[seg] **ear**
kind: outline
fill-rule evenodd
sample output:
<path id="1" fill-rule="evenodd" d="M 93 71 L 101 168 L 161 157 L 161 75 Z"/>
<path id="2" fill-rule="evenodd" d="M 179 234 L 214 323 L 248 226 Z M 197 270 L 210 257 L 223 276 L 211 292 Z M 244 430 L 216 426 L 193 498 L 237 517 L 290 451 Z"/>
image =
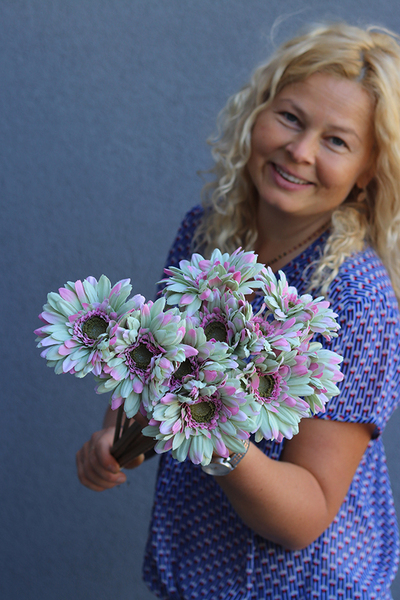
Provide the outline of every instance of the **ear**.
<path id="1" fill-rule="evenodd" d="M 356 181 L 356 183 L 357 187 L 364 190 L 373 178 L 375 174 L 375 165 L 368 167 L 361 175 L 360 173 L 360 175 Z"/>
<path id="2" fill-rule="evenodd" d="M 365 189 L 375 175 L 376 171 L 376 148 L 374 147 L 371 152 L 371 154 L 367 165 L 356 181 L 356 186 L 362 189 Z"/>
<path id="3" fill-rule="evenodd" d="M 364 188 L 359 188 L 356 184 L 354 188 L 353 187 L 354 195 L 353 200 L 354 200 L 358 203 L 363 203 L 366 199 L 367 198 L 366 193 L 366 189 Z"/>

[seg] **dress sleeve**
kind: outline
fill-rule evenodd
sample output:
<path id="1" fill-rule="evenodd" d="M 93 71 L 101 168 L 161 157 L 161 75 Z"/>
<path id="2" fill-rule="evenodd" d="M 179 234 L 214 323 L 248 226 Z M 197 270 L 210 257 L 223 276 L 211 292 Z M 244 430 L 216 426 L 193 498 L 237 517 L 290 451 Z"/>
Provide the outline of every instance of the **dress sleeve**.
<path id="1" fill-rule="evenodd" d="M 343 356 L 342 371 L 345 379 L 338 384 L 341 393 L 326 404 L 326 412 L 316 415 L 320 418 L 349 422 L 372 423 L 376 425 L 376 437 L 382 433 L 386 424 L 399 402 L 400 377 L 399 350 L 399 310 L 384 297 L 377 295 L 371 298 L 363 297 L 348 302 L 343 306 L 331 307 L 338 313 L 341 327 L 339 334 L 328 347 Z"/>

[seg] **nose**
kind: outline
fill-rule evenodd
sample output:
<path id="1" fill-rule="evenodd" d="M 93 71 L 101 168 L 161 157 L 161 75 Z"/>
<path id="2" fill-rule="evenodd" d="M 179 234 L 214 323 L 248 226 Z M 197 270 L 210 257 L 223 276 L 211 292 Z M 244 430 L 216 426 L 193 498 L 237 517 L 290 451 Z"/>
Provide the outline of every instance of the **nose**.
<path id="1" fill-rule="evenodd" d="M 314 164 L 316 158 L 318 147 L 318 142 L 315 136 L 314 137 L 311 133 L 303 132 L 298 134 L 286 145 L 286 149 L 289 153 L 292 159 L 297 163 Z"/>

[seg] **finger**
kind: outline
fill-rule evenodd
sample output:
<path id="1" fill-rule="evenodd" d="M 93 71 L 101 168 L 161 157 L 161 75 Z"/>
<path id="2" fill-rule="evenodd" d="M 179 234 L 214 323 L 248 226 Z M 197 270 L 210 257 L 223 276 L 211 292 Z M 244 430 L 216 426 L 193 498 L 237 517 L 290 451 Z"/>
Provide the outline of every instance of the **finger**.
<path id="1" fill-rule="evenodd" d="M 87 459 L 85 459 L 85 453 L 83 449 L 81 449 L 76 456 L 78 475 L 80 482 L 86 487 L 94 491 L 98 492 L 103 491 L 108 488 L 108 484 L 103 482 L 101 484 L 97 484 L 95 481 L 96 478 L 87 471 Z"/>
<path id="2" fill-rule="evenodd" d="M 91 489 L 96 491 L 100 491 L 114 487 L 122 483 L 126 480 L 126 476 L 118 470 L 117 473 L 113 473 L 98 463 L 95 446 L 96 438 L 87 442 L 77 454 L 77 460 L 78 476 L 82 484 Z"/>
<path id="3" fill-rule="evenodd" d="M 100 432 L 96 432 L 91 439 L 91 445 L 93 454 L 92 459 L 97 461 L 99 468 L 115 474 L 120 472 L 121 468 L 117 460 L 111 454 L 111 449 L 114 438 L 114 427 Z"/>
<path id="4" fill-rule="evenodd" d="M 93 479 L 88 471 L 89 464 L 88 461 L 88 449 L 89 443 L 87 442 L 76 454 L 76 463 L 77 467 L 78 477 L 81 483 L 90 489 L 97 491 L 102 491 L 103 487 L 95 484 L 92 480 Z"/>
<path id="5" fill-rule="evenodd" d="M 96 491 L 100 491 L 101 489 L 105 489 L 104 486 L 99 485 L 95 483 L 95 478 L 91 472 L 91 468 L 88 456 L 89 456 L 89 441 L 76 453 L 76 460 L 78 475 L 80 482 L 87 487 Z"/>
<path id="6" fill-rule="evenodd" d="M 87 475 L 90 480 L 97 485 L 101 485 L 109 488 L 122 483 L 126 482 L 126 475 L 122 473 L 119 464 L 109 453 L 110 443 L 101 437 L 98 439 L 91 440 L 88 450 L 87 461 L 88 466 Z"/>
<path id="7" fill-rule="evenodd" d="M 99 474 L 91 465 L 88 457 L 83 458 L 83 475 L 81 478 L 82 483 L 87 487 L 95 491 L 102 491 L 106 489 L 110 489 L 126 481 L 126 477 L 123 473 L 115 474 L 108 473 L 104 476 Z"/>

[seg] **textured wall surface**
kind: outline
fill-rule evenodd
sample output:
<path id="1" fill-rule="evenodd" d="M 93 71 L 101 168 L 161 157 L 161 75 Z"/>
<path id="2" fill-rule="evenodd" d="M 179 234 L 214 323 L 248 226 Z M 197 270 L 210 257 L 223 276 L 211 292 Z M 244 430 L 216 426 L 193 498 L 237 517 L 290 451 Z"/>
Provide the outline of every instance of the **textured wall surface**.
<path id="1" fill-rule="evenodd" d="M 141 581 L 141 564 L 151 507 L 157 460 L 153 460 L 129 475 L 129 485 L 99 495 L 80 486 L 75 473 L 74 453 L 100 424 L 108 398 L 94 395 L 92 381 L 54 375 L 39 356 L 32 331 L 39 325 L 37 318 L 49 290 L 55 291 L 66 281 L 104 273 L 113 281 L 131 276 L 135 291 L 152 297 L 169 246 L 184 212 L 198 201 L 202 183 L 196 172 L 211 165 L 206 139 L 212 133 L 216 115 L 228 97 L 245 82 L 251 69 L 272 49 L 271 30 L 277 17 L 288 17 L 274 29 L 277 43 L 292 34 L 304 23 L 321 18 L 345 18 L 354 23 L 379 23 L 400 31 L 400 10 L 397 0 L 337 1 L 332 9 L 328 0 L 109 0 L 0 0 L 0 255 L 3 332 L 1 349 L 3 412 L 1 423 L 0 497 L 1 513 L 0 556 L 0 597 L 9 600 L 147 600 L 153 597 Z M 400 466 L 397 434 L 400 418 L 397 413 L 389 425 L 385 438 L 398 513 L 400 509 Z M 400 577 L 393 587 L 394 598 L 400 599 Z"/>

